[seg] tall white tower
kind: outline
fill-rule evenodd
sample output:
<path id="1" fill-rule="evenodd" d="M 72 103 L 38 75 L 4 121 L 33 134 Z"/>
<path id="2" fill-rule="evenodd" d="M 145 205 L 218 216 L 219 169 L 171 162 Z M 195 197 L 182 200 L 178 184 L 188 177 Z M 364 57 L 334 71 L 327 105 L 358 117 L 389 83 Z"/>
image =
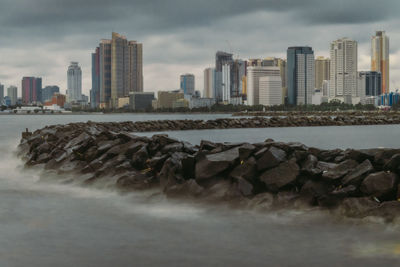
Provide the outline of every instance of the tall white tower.
<path id="1" fill-rule="evenodd" d="M 67 73 L 68 83 L 67 87 L 68 91 L 68 100 L 70 103 L 80 101 L 82 98 L 82 72 L 78 62 L 71 62 L 71 64 L 68 69 Z"/>
<path id="2" fill-rule="evenodd" d="M 330 82 L 329 91 L 331 99 L 335 98 L 340 100 L 346 103 L 351 104 L 352 102 L 352 98 L 358 97 L 357 82 L 358 61 L 357 50 L 357 42 L 353 40 L 346 38 L 342 38 L 331 43 L 330 52 L 331 63 L 330 70 Z"/>

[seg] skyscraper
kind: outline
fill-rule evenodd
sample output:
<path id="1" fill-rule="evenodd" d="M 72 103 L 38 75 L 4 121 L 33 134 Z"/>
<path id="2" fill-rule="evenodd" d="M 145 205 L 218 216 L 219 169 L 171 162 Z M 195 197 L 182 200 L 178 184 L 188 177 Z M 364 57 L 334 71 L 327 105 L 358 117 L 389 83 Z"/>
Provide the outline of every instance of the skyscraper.
<path id="1" fill-rule="evenodd" d="M 318 89 L 322 89 L 324 79 L 325 80 L 329 80 L 330 78 L 330 60 L 331 59 L 320 56 L 315 59 L 315 88 Z"/>
<path id="2" fill-rule="evenodd" d="M 192 74 L 187 73 L 180 76 L 180 88 L 184 93 L 186 95 L 194 95 L 195 91 L 195 76 Z"/>
<path id="3" fill-rule="evenodd" d="M 299 105 L 312 104 L 312 96 L 315 86 L 315 69 L 314 52 L 311 47 L 289 47 L 287 51 L 287 79 L 288 101 L 289 105 Z"/>
<path id="4" fill-rule="evenodd" d="M 377 31 L 375 36 L 372 37 L 371 65 L 371 70 L 382 73 L 382 93 L 390 93 L 390 79 L 389 73 L 390 69 L 389 60 L 389 38 L 384 31 Z"/>
<path id="5" fill-rule="evenodd" d="M 82 100 L 82 72 L 78 62 L 71 62 L 71 65 L 68 67 L 67 76 L 68 101 L 71 103 L 76 102 Z"/>
<path id="6" fill-rule="evenodd" d="M 0 106 L 3 104 L 4 100 L 4 84 L 3 86 L 0 82 Z"/>
<path id="7" fill-rule="evenodd" d="M 92 108 L 96 108 L 100 106 L 100 49 L 98 46 L 93 54 L 92 52 L 92 88 L 90 92 L 90 98 L 91 106 Z"/>
<path id="8" fill-rule="evenodd" d="M 128 80 L 129 88 L 129 92 L 143 92 L 143 45 L 140 43 L 135 42 L 137 41 L 130 41 L 128 42 L 129 64 L 129 73 Z"/>
<path id="9" fill-rule="evenodd" d="M 360 95 L 371 96 L 378 96 L 382 94 L 382 76 L 380 72 L 372 71 L 364 71 L 362 72 L 358 72 L 358 83 L 360 94 L 359 92 Z"/>
<path id="10" fill-rule="evenodd" d="M 93 105 L 99 105 L 103 108 L 108 107 L 117 107 L 118 102 L 118 98 L 122 98 L 129 97 L 129 92 L 143 92 L 143 45 L 134 41 L 128 41 L 126 37 L 117 33 L 113 32 L 111 40 L 102 39 L 100 45 L 92 55 L 92 88 L 91 97 L 95 100 Z"/>
<path id="11" fill-rule="evenodd" d="M 216 54 L 216 67 L 215 65 L 216 73 L 215 78 L 216 80 L 215 97 L 218 101 L 222 101 L 223 94 L 222 91 L 223 90 L 222 85 L 223 83 L 222 78 L 223 74 L 222 73 L 222 69 L 223 65 L 231 65 L 233 62 L 233 54 L 228 53 L 220 51 L 219 50 Z"/>
<path id="12" fill-rule="evenodd" d="M 31 77 L 23 77 L 22 82 L 22 103 L 25 104 L 33 104 L 40 103 L 42 98 L 41 96 L 42 88 L 42 80 L 41 78 Z"/>
<path id="13" fill-rule="evenodd" d="M 110 106 L 111 96 L 111 40 L 101 40 L 99 47 L 99 52 L 100 74 L 100 106 L 103 108 Z"/>
<path id="14" fill-rule="evenodd" d="M 208 68 L 204 70 L 204 86 L 203 97 L 208 98 L 215 98 L 215 68 Z"/>
<path id="15" fill-rule="evenodd" d="M 352 104 L 352 98 L 358 97 L 357 82 L 358 57 L 357 54 L 357 42 L 353 40 L 346 38 L 342 38 L 331 43 L 330 50 L 331 65 L 330 66 L 330 84 L 329 88 L 330 94 L 330 98 L 335 98 L 340 100 L 345 103 Z"/>
<path id="16" fill-rule="evenodd" d="M 280 68 L 278 67 L 256 67 L 251 66 L 247 67 L 247 79 L 246 77 L 247 83 L 247 104 L 251 106 L 256 105 L 260 105 L 260 78 L 263 77 L 279 77 L 280 79 Z"/>
<path id="17" fill-rule="evenodd" d="M 12 106 L 16 105 L 18 98 L 18 90 L 16 86 L 12 86 L 8 87 L 7 91 L 7 95 L 10 99 L 11 100 L 11 104 Z"/>

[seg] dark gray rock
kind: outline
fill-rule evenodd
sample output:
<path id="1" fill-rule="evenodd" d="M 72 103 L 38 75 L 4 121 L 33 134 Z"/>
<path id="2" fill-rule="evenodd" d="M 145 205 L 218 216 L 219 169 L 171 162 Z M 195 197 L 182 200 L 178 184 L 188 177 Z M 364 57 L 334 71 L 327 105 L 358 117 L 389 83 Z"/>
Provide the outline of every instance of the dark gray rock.
<path id="1" fill-rule="evenodd" d="M 343 162 L 342 162 L 335 167 L 329 170 L 324 172 L 322 176 L 325 179 L 331 181 L 338 180 L 340 179 L 351 171 L 356 167 L 358 166 L 358 162 L 357 162 L 354 160 L 347 160 Z"/>
<path id="2" fill-rule="evenodd" d="M 384 197 L 392 193 L 395 193 L 395 190 L 397 190 L 398 178 L 396 174 L 393 173 L 381 172 L 371 174 L 364 179 L 362 183 L 360 188 L 361 192 L 368 196 L 373 196 L 379 198 Z"/>
<path id="3" fill-rule="evenodd" d="M 237 187 L 239 191 L 244 197 L 248 197 L 252 195 L 253 195 L 253 189 L 254 189 L 253 185 L 246 180 L 242 178 L 236 178 L 235 181 L 237 183 Z"/>
<path id="4" fill-rule="evenodd" d="M 257 172 L 257 168 L 256 161 L 254 157 L 252 157 L 247 160 L 241 164 L 236 167 L 230 174 L 230 177 L 237 179 L 241 178 L 245 179 L 250 182 L 254 182 L 256 180 Z"/>
<path id="5" fill-rule="evenodd" d="M 367 213 L 368 216 L 374 216 L 378 217 L 383 218 L 388 222 L 392 222 L 392 221 L 400 216 L 400 202 L 398 201 L 389 201 L 381 203 L 378 207 L 369 210 Z"/>
<path id="6" fill-rule="evenodd" d="M 256 149 L 257 148 L 253 145 L 246 143 L 239 147 L 239 159 L 243 161 L 247 159 L 253 154 Z"/>
<path id="7" fill-rule="evenodd" d="M 196 163 L 195 172 L 196 177 L 196 181 L 201 185 L 203 181 L 214 177 L 226 170 L 237 162 L 239 157 L 238 147 L 233 149 L 229 150 L 219 153 L 206 155 Z"/>
<path id="8" fill-rule="evenodd" d="M 345 187 L 341 187 L 337 188 L 331 192 L 331 195 L 336 197 L 341 198 L 352 197 L 356 195 L 358 190 L 356 186 L 352 185 L 349 185 Z"/>
<path id="9" fill-rule="evenodd" d="M 249 201 L 249 207 L 258 210 L 269 210 L 273 208 L 274 206 L 274 195 L 270 193 L 266 192 L 268 193 L 264 193 L 256 195 L 256 196 Z"/>
<path id="10" fill-rule="evenodd" d="M 295 162 L 291 161 L 286 162 L 282 163 L 277 167 L 266 171 L 261 175 L 259 179 L 264 182 L 268 189 L 273 192 L 277 192 L 283 187 L 289 184 L 294 182 L 299 174 L 299 166 Z"/>
<path id="11" fill-rule="evenodd" d="M 318 160 L 316 156 L 309 154 L 311 155 L 308 155 L 307 159 L 302 165 L 302 171 L 309 175 L 314 176 L 316 176 L 322 174 L 323 170 L 322 169 L 318 167 Z"/>
<path id="12" fill-rule="evenodd" d="M 284 150 L 271 146 L 257 161 L 257 167 L 259 171 L 261 171 L 272 168 L 277 166 L 281 163 L 286 160 L 286 153 Z"/>
<path id="13" fill-rule="evenodd" d="M 167 188 L 166 187 L 165 193 L 168 197 L 172 197 L 176 198 L 183 197 L 198 197 L 203 194 L 204 190 L 204 188 L 203 188 L 197 184 L 195 180 L 191 179 L 187 181 L 186 181 L 182 184 L 176 184 Z"/>
<path id="14" fill-rule="evenodd" d="M 384 169 L 385 170 L 387 170 L 398 173 L 399 175 L 400 171 L 400 154 L 394 154 L 389 161 L 385 164 Z"/>
<path id="15" fill-rule="evenodd" d="M 132 165 L 139 169 L 143 169 L 144 168 L 149 157 L 147 150 L 147 145 L 143 146 L 137 151 L 137 152 L 133 154 L 132 159 Z"/>
<path id="16" fill-rule="evenodd" d="M 354 185 L 359 186 L 363 179 L 369 174 L 374 171 L 374 167 L 368 159 L 367 159 L 362 163 L 360 164 L 349 172 L 342 180 L 342 184 L 346 186 L 347 185 Z"/>

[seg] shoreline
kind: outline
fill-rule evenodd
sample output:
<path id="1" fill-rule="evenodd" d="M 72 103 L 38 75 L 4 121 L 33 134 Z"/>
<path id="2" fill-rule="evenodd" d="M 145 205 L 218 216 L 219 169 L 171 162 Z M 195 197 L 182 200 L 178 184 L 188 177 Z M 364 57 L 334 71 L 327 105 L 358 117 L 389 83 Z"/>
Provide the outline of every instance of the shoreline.
<path id="1" fill-rule="evenodd" d="M 393 221 L 400 216 L 400 186 L 399 182 L 400 166 L 400 149 L 347 149 L 323 150 L 305 146 L 299 143 L 282 143 L 268 139 L 264 142 L 255 144 L 244 143 L 215 143 L 203 140 L 198 147 L 172 138 L 165 135 L 155 135 L 151 138 L 137 136 L 131 133 L 124 123 L 98 123 L 88 122 L 49 126 L 31 133 L 24 133 L 19 148 L 19 156 L 23 158 L 26 167 L 38 166 L 44 170 L 64 175 L 71 175 L 72 179 L 86 186 L 93 186 L 102 183 L 122 191 L 137 191 L 158 189 L 171 198 L 183 199 L 187 198 L 197 201 L 222 202 L 231 204 L 235 207 L 247 207 L 273 209 L 282 209 L 308 207 L 316 207 L 349 217 L 362 218 L 370 216 L 382 217 L 388 221 Z"/>

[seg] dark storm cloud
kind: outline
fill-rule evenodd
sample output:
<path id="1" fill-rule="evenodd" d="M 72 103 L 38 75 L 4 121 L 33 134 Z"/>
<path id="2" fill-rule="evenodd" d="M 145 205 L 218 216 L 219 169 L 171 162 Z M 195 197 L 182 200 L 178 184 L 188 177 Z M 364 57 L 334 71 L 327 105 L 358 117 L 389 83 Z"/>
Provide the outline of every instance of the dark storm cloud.
<path id="1" fill-rule="evenodd" d="M 338 0 L 332 1 L 310 0 L 249 0 L 245 1 L 231 0 L 206 1 L 192 0 L 92 0 L 16 0 L 2 0 L 0 15 L 1 26 L 2 30 L 16 28 L 22 28 L 26 29 L 38 27 L 44 32 L 42 27 L 53 28 L 58 28 L 66 30 L 77 25 L 85 26 L 85 22 L 92 25 L 95 30 L 100 24 L 111 22 L 117 26 L 123 24 L 130 24 L 133 29 L 153 30 L 160 30 L 177 27 L 187 27 L 208 25 L 218 20 L 237 15 L 259 11 L 274 12 L 290 12 L 298 21 L 323 24 L 372 22 L 387 19 L 395 15 L 398 11 L 400 0 L 365 0 L 361 1 L 353 0 Z M 90 29 L 83 27 L 75 30 L 85 31 Z"/>

